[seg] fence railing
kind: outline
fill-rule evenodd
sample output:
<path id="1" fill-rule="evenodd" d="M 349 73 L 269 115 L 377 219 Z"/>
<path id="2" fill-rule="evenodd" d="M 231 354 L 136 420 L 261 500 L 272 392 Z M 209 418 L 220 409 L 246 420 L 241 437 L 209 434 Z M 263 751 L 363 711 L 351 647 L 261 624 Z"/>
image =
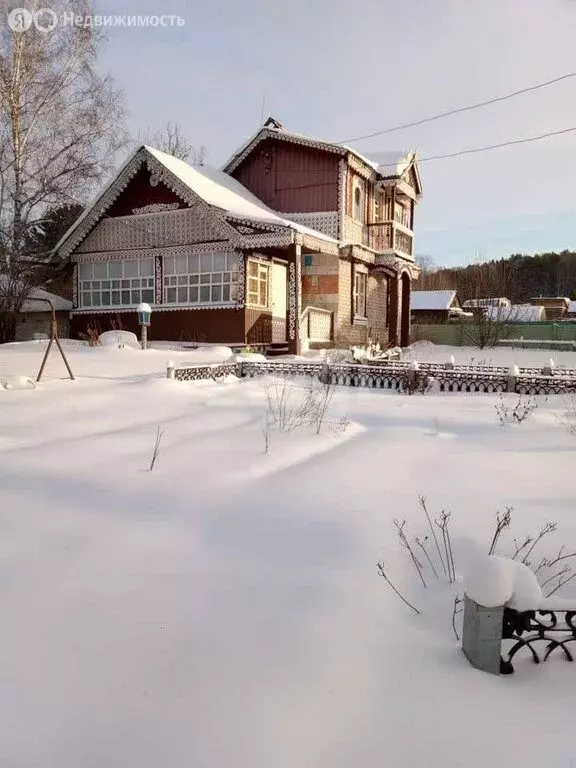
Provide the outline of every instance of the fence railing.
<path id="1" fill-rule="evenodd" d="M 232 375 L 242 378 L 251 378 L 263 375 L 319 377 L 322 373 L 331 382 L 338 385 L 382 389 L 403 390 L 408 379 L 418 377 L 429 378 L 440 392 L 494 393 L 505 392 L 534 395 L 545 394 L 563 394 L 576 391 L 576 369 L 562 370 L 551 368 L 513 368 L 429 363 L 390 361 L 366 364 L 330 364 L 319 362 L 280 361 L 244 362 L 203 365 L 169 364 L 167 377 L 182 380 L 217 379 Z"/>
<path id="2" fill-rule="evenodd" d="M 493 674 L 510 674 L 514 672 L 514 660 L 525 650 L 533 661 L 538 664 L 547 660 L 554 651 L 561 651 L 566 660 L 572 662 L 574 646 L 570 645 L 576 641 L 576 609 L 549 607 L 544 603 L 538 609 L 521 612 L 503 605 L 490 608 L 481 606 L 465 595 L 462 641 L 462 648 L 467 658 L 474 667 Z"/>

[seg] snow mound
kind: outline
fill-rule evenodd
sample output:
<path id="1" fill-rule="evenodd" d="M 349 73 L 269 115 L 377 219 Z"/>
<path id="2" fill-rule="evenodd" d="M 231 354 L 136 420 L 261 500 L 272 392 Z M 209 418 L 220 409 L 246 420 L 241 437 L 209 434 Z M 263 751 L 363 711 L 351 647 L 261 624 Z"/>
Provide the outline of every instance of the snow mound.
<path id="1" fill-rule="evenodd" d="M 36 389 L 36 384 L 32 379 L 26 376 L 20 376 L 16 375 L 6 377 L 0 380 L 0 389 L 13 390 L 17 390 Z"/>
<path id="2" fill-rule="evenodd" d="M 186 363 L 191 364 L 220 363 L 223 362 L 234 362 L 234 355 L 230 347 L 214 345 L 212 346 L 200 347 L 189 352 L 187 351 L 188 355 Z"/>
<path id="3" fill-rule="evenodd" d="M 138 347 L 140 346 L 136 335 L 132 332 L 120 330 L 113 330 L 102 333 L 99 337 L 100 344 L 105 347 L 121 348 L 122 347 Z"/>
<path id="4" fill-rule="evenodd" d="M 520 562 L 499 556 L 485 556 L 477 559 L 470 569 L 465 579 L 465 589 L 466 595 L 480 605 L 487 607 L 494 607 L 504 605 L 519 611 L 536 610 L 542 600 L 542 591 L 535 575 L 527 566 Z"/>

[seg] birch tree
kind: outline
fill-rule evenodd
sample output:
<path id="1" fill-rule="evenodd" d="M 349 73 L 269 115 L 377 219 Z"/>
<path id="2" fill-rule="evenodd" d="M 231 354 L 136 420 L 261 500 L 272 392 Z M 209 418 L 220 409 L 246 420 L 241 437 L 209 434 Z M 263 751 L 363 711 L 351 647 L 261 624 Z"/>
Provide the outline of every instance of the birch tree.
<path id="1" fill-rule="evenodd" d="M 42 231 L 47 213 L 51 208 L 85 201 L 113 164 L 116 151 L 126 143 L 123 101 L 110 76 L 101 74 L 97 69 L 98 57 L 104 38 L 101 30 L 73 24 L 60 24 L 50 31 L 40 31 L 33 25 L 23 31 L 14 31 L 4 21 L 13 4 L 0 0 L 0 175 L 0 342 L 13 339 L 15 315 L 27 295 L 31 278 L 26 263 L 26 245 L 34 234 Z M 94 13 L 89 0 L 74 0 L 74 15 L 88 16 Z M 71 10 L 66 0 L 51 0 L 50 7 L 61 18 Z M 33 13 L 42 4 L 35 0 L 21 0 L 20 5 Z"/>
<path id="2" fill-rule="evenodd" d="M 203 145 L 197 148 L 190 143 L 183 133 L 178 123 L 173 123 L 169 121 L 163 125 L 160 129 L 154 131 L 149 126 L 138 143 L 144 143 L 193 165 L 200 165 L 204 164 L 207 154 L 207 148 Z"/>

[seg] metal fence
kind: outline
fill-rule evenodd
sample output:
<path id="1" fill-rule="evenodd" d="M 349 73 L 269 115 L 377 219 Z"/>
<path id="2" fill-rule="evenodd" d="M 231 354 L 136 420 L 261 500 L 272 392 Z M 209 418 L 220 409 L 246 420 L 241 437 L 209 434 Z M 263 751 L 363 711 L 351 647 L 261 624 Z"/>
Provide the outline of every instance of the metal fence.
<path id="1" fill-rule="evenodd" d="M 202 365 L 168 365 L 168 377 L 178 380 L 220 379 L 232 375 L 242 378 L 251 378 L 264 375 L 318 377 L 322 375 L 332 383 L 344 386 L 404 391 L 410 382 L 418 378 L 427 380 L 441 392 L 471 392 L 486 393 L 511 392 L 519 394 L 562 394 L 576 391 L 576 369 L 526 368 L 495 366 L 481 366 L 391 361 L 366 364 L 336 364 L 290 361 L 245 362 Z"/>

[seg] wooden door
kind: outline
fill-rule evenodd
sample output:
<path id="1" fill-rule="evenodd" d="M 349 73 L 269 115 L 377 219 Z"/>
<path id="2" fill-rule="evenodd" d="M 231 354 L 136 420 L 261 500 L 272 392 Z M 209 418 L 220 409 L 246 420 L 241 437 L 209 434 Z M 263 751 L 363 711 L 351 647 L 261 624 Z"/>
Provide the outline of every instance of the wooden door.
<path id="1" fill-rule="evenodd" d="M 286 324 L 287 304 L 287 265 L 273 262 L 271 272 L 272 336 L 272 343 L 286 342 L 287 322 Z"/>

